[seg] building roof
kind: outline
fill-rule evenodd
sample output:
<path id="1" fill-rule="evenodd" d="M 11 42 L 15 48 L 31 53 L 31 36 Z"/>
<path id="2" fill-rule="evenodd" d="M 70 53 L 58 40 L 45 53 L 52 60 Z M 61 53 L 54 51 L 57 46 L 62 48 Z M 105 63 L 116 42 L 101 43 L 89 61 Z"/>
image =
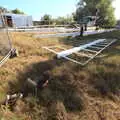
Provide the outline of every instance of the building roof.
<path id="1" fill-rule="evenodd" d="M 20 17 L 21 16 L 26 16 L 24 17 L 29 16 L 31 15 L 19 14 L 7 13 L 3 13 L 3 15 L 10 16 L 16 16 Z"/>

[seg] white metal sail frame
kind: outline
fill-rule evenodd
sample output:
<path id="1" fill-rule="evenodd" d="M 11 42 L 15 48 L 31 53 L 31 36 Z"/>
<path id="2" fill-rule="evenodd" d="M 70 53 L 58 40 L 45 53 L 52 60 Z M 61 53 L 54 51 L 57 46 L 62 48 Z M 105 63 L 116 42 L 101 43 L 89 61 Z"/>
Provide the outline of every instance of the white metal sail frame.
<path id="1" fill-rule="evenodd" d="M 65 48 L 59 46 L 55 46 L 43 47 L 45 49 L 55 54 L 56 54 L 58 59 L 61 58 L 63 58 L 70 61 L 84 66 L 85 65 L 88 63 L 98 55 L 104 50 L 116 41 L 116 39 L 111 40 L 109 39 L 98 39 L 100 40 L 96 40 L 87 44 L 79 46 L 80 47 L 75 47 L 71 49 L 65 50 Z M 77 56 L 77 57 L 81 57 L 81 58 L 83 57 L 88 58 L 86 59 L 82 62 L 72 57 L 71 59 L 71 57 L 73 54 Z M 57 51 L 53 49 L 56 48 L 61 49 L 61 52 L 57 52 Z"/>

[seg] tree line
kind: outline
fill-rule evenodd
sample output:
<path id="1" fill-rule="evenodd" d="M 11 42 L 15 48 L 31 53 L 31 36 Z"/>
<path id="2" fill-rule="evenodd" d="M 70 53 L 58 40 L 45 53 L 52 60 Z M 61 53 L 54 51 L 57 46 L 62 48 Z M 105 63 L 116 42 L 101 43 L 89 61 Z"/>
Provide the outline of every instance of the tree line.
<path id="1" fill-rule="evenodd" d="M 92 18 L 94 18 L 94 26 L 95 24 L 96 28 L 103 27 L 111 27 L 115 26 L 116 22 L 115 16 L 114 13 L 114 9 L 112 5 L 112 2 L 115 0 L 79 0 L 78 4 L 77 2 L 77 7 L 75 12 L 68 16 L 64 17 L 52 18 L 52 16 L 48 14 L 46 14 L 42 17 L 41 18 L 38 23 L 41 25 L 55 25 L 53 24 L 61 25 L 72 24 L 77 23 L 83 25 L 83 24 L 87 25 L 88 23 L 88 22 L 92 21 Z M 17 9 L 11 10 L 10 11 L 5 8 L 1 7 L 0 8 L 1 11 L 10 12 L 16 14 L 25 14 L 24 12 L 16 8 Z"/>
<path id="2" fill-rule="evenodd" d="M 40 20 L 42 25 L 43 24 L 59 24 L 57 25 L 62 24 L 69 24 L 76 23 L 80 24 L 84 25 L 83 24 L 87 25 L 87 23 L 93 20 L 94 20 L 94 24 L 96 27 L 97 28 L 102 27 L 106 28 L 110 27 L 114 27 L 116 23 L 116 21 L 114 13 L 114 9 L 112 5 L 112 2 L 115 0 L 79 0 L 78 4 L 77 5 L 76 11 L 73 13 L 68 17 L 59 17 L 55 19 L 52 18 L 51 15 L 45 14 L 47 15 L 44 15 Z"/>
<path id="3" fill-rule="evenodd" d="M 116 21 L 114 13 L 114 9 L 112 5 L 112 2 L 115 0 L 80 0 L 77 5 L 77 9 L 75 15 L 75 19 L 78 21 L 82 21 L 83 23 L 85 16 L 94 16 L 96 17 L 95 21 L 95 25 L 99 27 L 111 27 L 115 25 L 116 23 Z"/>
<path id="4" fill-rule="evenodd" d="M 8 10 L 8 9 L 1 6 L 0 7 L 0 11 L 4 13 L 8 13 L 19 14 L 26 14 L 24 12 L 17 8 L 12 10 Z"/>
<path id="5" fill-rule="evenodd" d="M 40 23 L 42 25 L 57 25 L 55 24 L 60 25 L 65 25 L 75 23 L 75 22 L 72 15 L 68 15 L 65 17 L 52 18 L 52 16 L 48 14 L 45 14 L 42 18 L 41 16 Z"/>

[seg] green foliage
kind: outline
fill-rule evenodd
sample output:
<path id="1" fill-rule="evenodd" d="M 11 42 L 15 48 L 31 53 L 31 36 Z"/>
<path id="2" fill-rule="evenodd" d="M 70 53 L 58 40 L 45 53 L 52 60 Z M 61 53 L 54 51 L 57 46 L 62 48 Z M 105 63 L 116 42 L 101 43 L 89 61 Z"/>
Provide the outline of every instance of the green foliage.
<path id="1" fill-rule="evenodd" d="M 65 17 L 59 17 L 55 19 L 52 19 L 52 17 L 50 15 L 46 14 L 41 18 L 41 24 L 43 25 L 47 25 L 54 24 L 61 25 L 70 24 L 74 22 L 74 18 L 73 17 L 75 16 L 71 15 L 70 16 L 68 15 Z"/>
<path id="2" fill-rule="evenodd" d="M 10 12 L 7 10 L 8 9 L 1 6 L 0 7 L 0 12 Z"/>
<path id="3" fill-rule="evenodd" d="M 90 0 L 92 1 L 86 0 L 80 0 L 78 4 L 78 7 L 76 12 L 76 16 L 78 21 L 81 19 L 83 19 L 83 17 L 88 16 L 96 16 L 96 14 L 99 18 L 98 20 L 97 18 L 96 24 L 97 26 L 104 27 L 110 27 L 115 25 L 116 23 L 115 17 L 114 14 L 114 8 L 112 6 L 112 1 L 114 0 Z M 95 11 L 99 10 L 98 11 L 98 12 Z"/>
<path id="4" fill-rule="evenodd" d="M 42 20 L 46 20 L 47 21 L 52 19 L 52 17 L 50 15 L 46 14 L 40 19 Z"/>
<path id="5" fill-rule="evenodd" d="M 68 24 L 72 24 L 70 23 L 74 22 L 73 17 L 73 15 L 65 17 L 59 17 L 55 20 L 56 24 L 61 25 Z"/>
<path id="6" fill-rule="evenodd" d="M 77 21 L 77 17 L 75 12 L 73 13 L 72 14 L 74 22 L 75 21 Z"/>
<path id="7" fill-rule="evenodd" d="M 13 10 L 11 10 L 12 13 L 17 14 L 25 14 L 25 13 L 17 8 Z"/>
<path id="8" fill-rule="evenodd" d="M 52 16 L 47 14 L 45 14 L 41 19 L 41 24 L 44 25 L 48 25 L 53 23 Z"/>
<path id="9" fill-rule="evenodd" d="M 8 9 L 1 6 L 0 7 L 0 11 L 6 13 L 11 13 L 9 12 L 16 14 L 25 14 L 25 13 L 17 8 L 13 10 L 9 11 Z"/>

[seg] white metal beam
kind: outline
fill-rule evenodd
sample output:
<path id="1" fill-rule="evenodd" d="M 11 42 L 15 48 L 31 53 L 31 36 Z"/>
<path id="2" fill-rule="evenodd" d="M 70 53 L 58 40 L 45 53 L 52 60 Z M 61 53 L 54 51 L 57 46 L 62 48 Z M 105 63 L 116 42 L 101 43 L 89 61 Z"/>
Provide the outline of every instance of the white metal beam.
<path id="1" fill-rule="evenodd" d="M 11 55 L 11 51 L 13 50 L 10 50 L 8 54 L 0 61 L 0 67 L 8 60 Z"/>
<path id="2" fill-rule="evenodd" d="M 83 66 L 85 65 L 93 59 L 98 55 L 105 49 L 109 46 L 116 41 L 116 39 L 109 41 L 108 41 L 105 39 L 101 39 L 96 41 L 83 45 L 82 45 L 78 47 L 77 47 L 67 50 L 60 52 L 56 52 L 56 51 L 51 49 L 47 47 L 42 47 L 56 54 L 58 58 L 58 55 L 60 55 L 59 58 L 63 58 L 72 62 L 79 64 Z M 79 56 L 82 57 L 87 57 L 88 59 L 83 62 L 81 62 L 75 59 L 70 57 L 70 55 L 73 55 L 71 54 L 76 54 L 79 58 Z M 107 44 L 103 46 L 102 45 L 100 49 L 95 51 L 96 50 L 89 49 L 92 48 L 92 45 L 96 45 L 96 46 L 105 42 L 107 41 Z M 84 51 L 82 52 L 86 51 L 89 53 L 82 53 L 80 52 Z M 88 54 L 91 52 L 93 52 L 93 55 Z"/>
<path id="3" fill-rule="evenodd" d="M 56 54 L 57 54 L 59 53 L 47 47 L 42 47 L 45 49 Z"/>
<path id="4" fill-rule="evenodd" d="M 84 49 L 88 47 L 92 47 L 90 46 L 95 45 L 98 43 L 105 41 L 107 39 L 100 39 L 98 40 L 97 40 L 93 42 L 87 43 L 89 44 L 82 45 L 78 47 L 73 48 L 65 51 L 63 51 L 57 54 L 57 58 L 62 58 L 63 56 L 67 56 L 71 54 L 79 51 Z"/>

